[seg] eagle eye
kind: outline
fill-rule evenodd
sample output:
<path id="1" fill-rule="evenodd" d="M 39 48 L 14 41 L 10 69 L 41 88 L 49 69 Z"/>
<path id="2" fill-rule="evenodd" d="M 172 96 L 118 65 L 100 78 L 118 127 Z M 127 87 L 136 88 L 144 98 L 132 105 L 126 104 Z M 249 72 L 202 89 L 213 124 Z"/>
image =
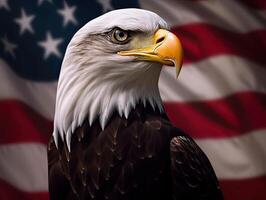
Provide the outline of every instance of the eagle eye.
<path id="1" fill-rule="evenodd" d="M 123 44 L 127 42 L 129 38 L 129 32 L 121 29 L 120 28 L 116 28 L 112 30 L 112 33 L 111 38 L 114 43 L 118 43 Z"/>

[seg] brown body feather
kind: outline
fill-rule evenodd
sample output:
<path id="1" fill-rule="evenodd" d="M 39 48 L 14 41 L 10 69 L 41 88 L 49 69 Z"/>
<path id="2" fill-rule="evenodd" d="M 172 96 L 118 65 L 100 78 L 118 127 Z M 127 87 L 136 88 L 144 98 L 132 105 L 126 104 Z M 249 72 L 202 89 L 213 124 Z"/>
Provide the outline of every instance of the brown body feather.
<path id="1" fill-rule="evenodd" d="M 99 200 L 139 200 L 143 199 L 150 200 L 181 200 L 185 199 L 210 200 L 223 199 L 215 174 L 206 156 L 195 143 L 191 138 L 178 129 L 172 126 L 166 116 L 159 113 L 148 106 L 145 108 L 140 103 L 130 114 L 128 119 L 121 117 L 115 112 L 103 132 L 97 121 L 90 126 L 87 121 L 73 133 L 71 144 L 71 153 L 68 152 L 65 141 L 59 141 L 58 150 L 55 146 L 53 138 L 51 138 L 48 148 L 49 172 L 49 187 L 51 200 L 73 200 L 78 199 L 83 200 L 88 200 L 92 199 Z"/>

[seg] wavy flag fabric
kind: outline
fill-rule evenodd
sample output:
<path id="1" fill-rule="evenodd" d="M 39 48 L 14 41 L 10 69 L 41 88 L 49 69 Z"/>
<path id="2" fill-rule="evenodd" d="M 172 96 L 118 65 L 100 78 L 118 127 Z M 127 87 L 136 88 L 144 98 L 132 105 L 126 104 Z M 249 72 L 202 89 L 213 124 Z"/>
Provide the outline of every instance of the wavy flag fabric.
<path id="1" fill-rule="evenodd" d="M 160 92 L 165 103 L 165 108 L 172 122 L 195 138 L 197 142 L 210 158 L 221 184 L 226 200 L 261 200 L 266 199 L 266 2 L 262 0 L 157 0 L 107 0 L 75 1 L 29 0 L 25 1 L 13 0 L 0 0 L 0 20 L 1 24 L 0 35 L 0 199 L 41 200 L 49 200 L 48 191 L 46 145 L 52 130 L 57 80 L 64 52 L 69 41 L 74 33 L 88 21 L 110 10 L 129 7 L 138 7 L 154 11 L 163 17 L 171 26 L 172 31 L 181 38 L 184 48 L 184 66 L 177 81 L 171 68 L 164 68 L 159 81 Z"/>

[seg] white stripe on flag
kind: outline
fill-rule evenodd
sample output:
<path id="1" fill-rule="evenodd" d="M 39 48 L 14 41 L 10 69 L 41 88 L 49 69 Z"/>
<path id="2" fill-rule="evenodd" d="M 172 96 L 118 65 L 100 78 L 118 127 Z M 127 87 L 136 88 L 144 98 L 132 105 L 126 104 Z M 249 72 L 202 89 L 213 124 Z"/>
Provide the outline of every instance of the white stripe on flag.
<path id="1" fill-rule="evenodd" d="M 225 179 L 236 179 L 249 178 L 266 175 L 266 164 L 265 160 L 266 154 L 266 147 L 265 143 L 266 139 L 266 130 L 258 130 L 249 133 L 245 135 L 229 138 L 221 139 L 202 139 L 196 140 L 198 144 L 204 151 L 208 156 L 214 168 L 218 178 Z"/>
<path id="2" fill-rule="evenodd" d="M 245 59 L 234 56 L 224 56 L 217 56 L 206 59 L 196 63 L 185 65 L 181 71 L 181 72 L 177 80 L 176 78 L 175 69 L 168 67 L 164 67 L 160 77 L 159 86 L 162 98 L 165 101 L 185 102 L 190 101 L 198 101 L 222 98 L 226 96 L 237 92 L 250 91 L 266 93 L 266 68 L 258 65 Z"/>
<path id="3" fill-rule="evenodd" d="M 57 82 L 37 82 L 31 81 L 21 78 L 14 73 L 7 64 L 1 58 L 0 61 L 0 99 L 10 99 L 19 100 L 28 105 L 36 111 L 43 115 L 45 117 L 49 119 L 53 119 L 54 115 L 54 110 Z"/>
<path id="4" fill-rule="evenodd" d="M 41 144 L 33 143 L 28 143 L 22 144 L 0 145 L 0 178 L 19 189 L 25 191 L 29 192 L 46 191 L 48 190 L 48 171 L 47 156 L 46 158 L 47 153 L 46 146 Z"/>
<path id="5" fill-rule="evenodd" d="M 242 4 L 238 1 L 230 0 L 200 0 L 196 1 L 184 0 L 166 0 L 162 1 L 154 0 L 141 0 L 140 2 L 141 8 L 147 9 L 155 12 L 165 19 L 171 26 L 177 26 L 186 24 L 193 23 L 203 22 L 208 23 L 233 31 L 243 32 L 247 32 L 258 29 L 266 29 L 266 24 L 265 22 L 266 18 L 266 10 L 259 10 L 251 9 Z"/>

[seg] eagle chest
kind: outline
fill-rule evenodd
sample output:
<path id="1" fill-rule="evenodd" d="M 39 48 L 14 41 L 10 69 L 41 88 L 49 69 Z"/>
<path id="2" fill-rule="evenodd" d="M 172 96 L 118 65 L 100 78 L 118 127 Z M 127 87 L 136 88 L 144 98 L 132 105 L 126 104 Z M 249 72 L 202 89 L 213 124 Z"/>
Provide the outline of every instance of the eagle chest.
<path id="1" fill-rule="evenodd" d="M 91 126 L 86 122 L 76 130 L 72 137 L 70 154 L 67 149 L 66 143 L 61 142 L 58 152 L 60 166 L 63 170 L 63 175 L 68 181 L 73 195 L 80 199 L 137 199 L 146 197 L 156 199 L 162 199 L 171 194 L 171 187 L 169 147 L 171 138 L 169 129 L 162 118 L 158 116 L 141 117 L 141 113 L 135 112 L 128 119 L 122 118 L 117 115 L 113 116 L 106 128 L 102 131 L 99 124 L 96 123 Z"/>

